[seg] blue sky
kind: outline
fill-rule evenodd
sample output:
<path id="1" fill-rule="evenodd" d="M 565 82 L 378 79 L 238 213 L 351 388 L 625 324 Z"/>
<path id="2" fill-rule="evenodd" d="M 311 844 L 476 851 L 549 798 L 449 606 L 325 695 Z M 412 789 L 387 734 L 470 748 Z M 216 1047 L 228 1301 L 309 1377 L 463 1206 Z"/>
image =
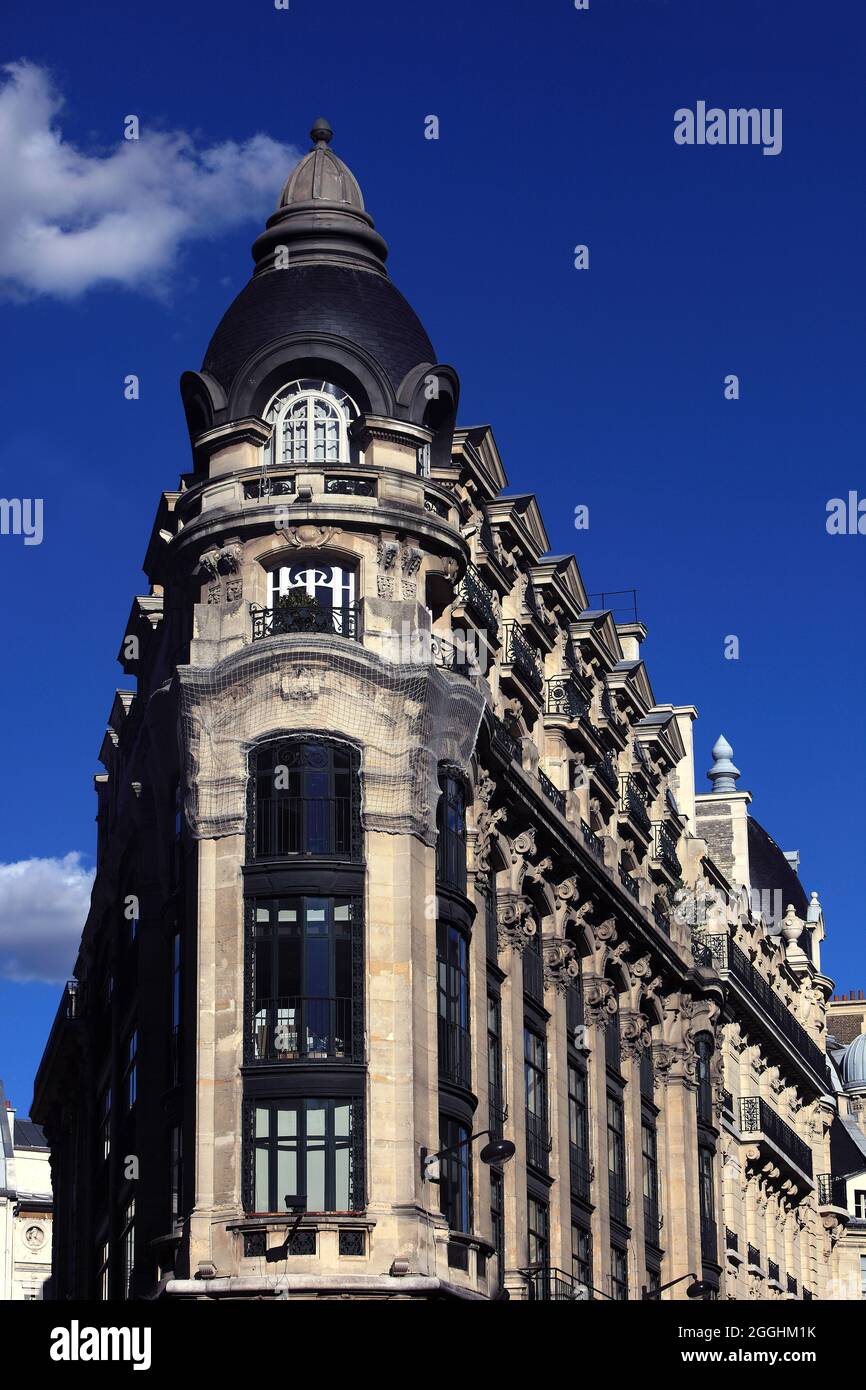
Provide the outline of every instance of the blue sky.
<path id="1" fill-rule="evenodd" d="M 756 814 L 785 849 L 799 848 L 805 887 L 819 889 L 830 929 L 824 964 L 841 991 L 866 986 L 861 936 L 865 537 L 827 535 L 826 502 L 865 485 L 863 271 L 866 15 L 856 0 L 730 0 L 722 7 L 677 0 L 592 0 L 586 13 L 559 3 L 329 4 L 292 0 L 286 13 L 267 3 L 88 4 L 86 26 L 70 5 L 7 5 L 1 60 L 34 65 L 5 76 L 6 141 L 0 107 L 0 304 L 5 405 L 0 457 L 2 495 L 44 498 L 44 543 L 0 536 L 0 601 L 6 659 L 1 856 L 4 866 L 44 860 L 25 871 L 0 868 L 0 961 L 33 955 L 28 936 L 45 942 L 31 973 L 67 973 L 94 845 L 92 777 L 114 689 L 126 682 L 115 660 L 160 492 L 174 487 L 189 458 L 176 379 L 199 364 L 212 329 L 250 271 L 249 247 L 316 115 L 325 115 L 391 250 L 389 270 L 462 380 L 461 423 L 492 423 L 513 489 L 537 491 L 556 552 L 575 550 L 589 590 L 635 587 L 649 638 L 643 650 L 658 700 L 696 704 L 699 773 L 720 730 L 730 739 Z M 57 985 L 0 981 L 0 1076 L 23 1111 L 58 996 Z M 783 151 L 674 144 L 674 110 L 698 103 L 783 109 Z M 121 138 L 126 115 L 138 115 L 142 137 L 134 153 Z M 56 230 L 22 247 L 20 232 L 37 220 Z M 590 529 L 575 532 L 571 519 L 578 504 L 590 506 Z M 140 376 L 141 399 L 124 401 L 123 378 Z M 574 245 L 590 247 L 590 270 L 573 269 Z M 723 399 L 726 374 L 740 376 L 740 400 Z M 726 635 L 739 637 L 740 660 L 724 659 Z M 423 138 L 428 114 L 440 119 L 439 141 Z M 21 178 L 22 130 L 31 164 Z"/>

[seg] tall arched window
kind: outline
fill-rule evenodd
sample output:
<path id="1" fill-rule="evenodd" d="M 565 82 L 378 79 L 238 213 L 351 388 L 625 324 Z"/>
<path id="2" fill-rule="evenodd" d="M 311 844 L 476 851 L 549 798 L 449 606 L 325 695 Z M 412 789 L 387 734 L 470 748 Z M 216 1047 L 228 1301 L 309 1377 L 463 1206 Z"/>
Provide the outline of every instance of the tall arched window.
<path id="1" fill-rule="evenodd" d="M 248 810 L 248 857 L 258 859 L 303 855 L 359 859 L 361 853 L 359 767 L 358 751 L 346 745 L 296 738 L 262 744 L 251 752 Z"/>
<path id="2" fill-rule="evenodd" d="M 359 414 L 356 404 L 346 392 L 331 383 L 317 379 L 298 379 L 283 387 L 265 410 L 265 419 L 274 425 L 273 442 L 269 450 L 268 463 L 275 466 L 350 462 L 348 426 Z"/>

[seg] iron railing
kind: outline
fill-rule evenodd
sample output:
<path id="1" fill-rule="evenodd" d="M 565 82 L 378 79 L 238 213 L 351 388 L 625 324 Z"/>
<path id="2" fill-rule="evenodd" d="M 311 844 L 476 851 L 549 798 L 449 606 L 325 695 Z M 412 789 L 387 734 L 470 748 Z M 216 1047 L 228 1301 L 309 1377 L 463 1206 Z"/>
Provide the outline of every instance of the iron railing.
<path id="1" fill-rule="evenodd" d="M 637 827 L 649 838 L 652 827 L 637 781 L 632 774 L 628 774 L 621 778 L 621 785 L 620 812 L 628 815 Z"/>
<path id="2" fill-rule="evenodd" d="M 844 1209 L 847 1205 L 847 1185 L 845 1179 L 838 1178 L 829 1173 L 823 1173 L 816 1176 L 818 1203 L 823 1206 L 833 1206 Z"/>
<path id="3" fill-rule="evenodd" d="M 555 786 L 549 777 L 538 767 L 537 773 L 542 790 L 545 795 L 562 815 L 565 815 L 566 803 L 566 794 Z"/>
<path id="4" fill-rule="evenodd" d="M 271 608 L 261 608 L 251 604 L 252 628 L 253 641 L 279 635 L 310 634 L 314 633 L 340 636 L 357 640 L 359 635 L 358 606 L 354 604 L 331 608 L 321 604 L 312 604 Z"/>
<path id="5" fill-rule="evenodd" d="M 578 1297 L 576 1281 L 560 1268 L 546 1267 L 526 1271 L 529 1301 L 575 1301 Z"/>
<path id="6" fill-rule="evenodd" d="M 733 1098 L 732 1093 L 725 1088 L 722 1093 L 722 1108 L 723 1114 L 727 1115 L 733 1118 Z"/>
<path id="7" fill-rule="evenodd" d="M 734 1252 L 738 1252 L 738 1234 L 726 1227 L 725 1232 L 725 1239 L 726 1249 L 730 1250 Z"/>
<path id="8" fill-rule="evenodd" d="M 456 640 L 434 633 L 430 637 L 430 648 L 432 664 L 440 669 L 449 670 L 459 674 L 466 674 L 480 671 L 476 653 L 469 644 L 459 634 Z"/>
<path id="9" fill-rule="evenodd" d="M 505 641 L 502 661 L 512 666 L 521 674 L 532 690 L 541 695 L 543 687 L 543 675 L 539 655 L 526 638 L 521 625 L 515 620 L 504 623 Z"/>
<path id="10" fill-rule="evenodd" d="M 466 607 L 471 608 L 487 632 L 494 637 L 498 634 L 498 618 L 494 596 L 490 588 L 485 584 L 476 568 L 470 564 L 455 591 L 455 598 Z"/>
<path id="11" fill-rule="evenodd" d="M 471 1084 L 471 1048 L 469 1030 L 439 1015 L 438 1020 L 438 1069 L 440 1078 L 468 1090 Z"/>
<path id="12" fill-rule="evenodd" d="M 376 497 L 376 487 L 374 479 L 357 476 L 327 476 L 325 480 L 325 492 L 331 494 L 371 497 Z"/>
<path id="13" fill-rule="evenodd" d="M 619 789 L 619 775 L 613 755 L 608 751 L 596 764 L 593 770 L 598 777 L 609 789 L 615 795 Z"/>
<path id="14" fill-rule="evenodd" d="M 762 1259 L 760 1250 L 749 1242 L 747 1250 L 748 1265 L 761 1268 Z"/>
<path id="15" fill-rule="evenodd" d="M 762 1133 L 792 1162 L 811 1179 L 812 1173 L 812 1154 L 808 1145 L 776 1114 L 762 1097 L 743 1097 L 740 1101 L 740 1130 L 749 1133 Z"/>
<path id="16" fill-rule="evenodd" d="M 304 798 L 285 794 L 272 797 L 256 797 L 254 810 L 255 820 L 255 859 L 281 858 L 309 854 L 325 856 L 343 855 L 346 859 L 360 857 L 360 834 L 355 824 L 352 801 L 348 797 L 334 796 L 329 799 Z"/>
<path id="17" fill-rule="evenodd" d="M 547 679 L 546 683 L 545 712 L 549 715 L 561 715 L 572 721 L 585 720 L 589 717 L 590 697 L 574 672 Z"/>
<path id="18" fill-rule="evenodd" d="M 741 949 L 728 935 L 700 933 L 698 939 L 710 948 L 717 966 L 730 971 L 776 1026 L 781 1034 L 791 1043 L 793 1048 L 822 1079 L 826 1070 L 826 1057 L 751 963 Z"/>
<path id="19" fill-rule="evenodd" d="M 652 913 L 655 923 L 663 933 L 669 937 L 671 933 L 669 918 L 659 909 L 653 905 Z"/>
<path id="20" fill-rule="evenodd" d="M 597 835 L 585 821 L 581 819 L 581 830 L 584 842 L 590 851 L 602 864 L 604 860 L 604 848 L 602 839 Z"/>
<path id="21" fill-rule="evenodd" d="M 798 1293 L 798 1284 L 797 1279 L 793 1276 L 787 1273 L 786 1280 L 786 1287 L 789 1294 L 796 1297 Z"/>
<path id="22" fill-rule="evenodd" d="M 680 878 L 682 871 L 682 867 L 677 855 L 675 841 L 662 823 L 655 826 L 655 833 L 654 856 L 675 878 Z"/>
<path id="23" fill-rule="evenodd" d="M 637 883 L 626 871 L 620 864 L 618 867 L 619 877 L 622 884 L 633 898 L 637 901 L 639 900 L 639 889 Z"/>
<path id="24" fill-rule="evenodd" d="M 525 1114 L 526 1134 L 526 1154 L 527 1162 L 541 1172 L 547 1172 L 551 1147 L 551 1142 L 546 1118 L 527 1110 Z"/>
<path id="25" fill-rule="evenodd" d="M 520 743 L 507 729 L 502 719 L 495 715 L 491 716 L 496 738 L 506 747 L 512 760 L 520 763 L 521 759 Z"/>
<path id="26" fill-rule="evenodd" d="M 778 1263 L 774 1260 L 768 1259 L 767 1266 L 768 1279 L 777 1283 L 780 1283 L 780 1271 Z"/>
<path id="27" fill-rule="evenodd" d="M 299 1058 L 360 1060 L 360 1038 L 355 1038 L 353 999 L 337 997 L 286 996 L 255 1000 L 252 1016 L 252 1060 L 257 1061 L 287 1061 Z"/>

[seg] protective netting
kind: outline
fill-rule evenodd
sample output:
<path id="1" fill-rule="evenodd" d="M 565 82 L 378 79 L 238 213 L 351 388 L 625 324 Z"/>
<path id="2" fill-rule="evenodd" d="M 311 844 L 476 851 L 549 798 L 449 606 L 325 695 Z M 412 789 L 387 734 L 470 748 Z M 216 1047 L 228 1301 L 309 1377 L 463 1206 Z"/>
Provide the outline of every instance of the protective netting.
<path id="1" fill-rule="evenodd" d="M 194 838 L 212 838 L 241 833 L 245 825 L 249 751 L 255 743 L 278 735 L 312 733 L 351 741 L 361 752 L 362 824 L 369 829 L 418 834 L 428 844 L 435 842 L 435 808 L 438 797 L 438 764 L 443 761 L 465 770 L 474 748 L 485 703 L 484 694 L 467 678 L 442 670 L 428 662 L 394 663 L 344 636 L 283 635 L 246 644 L 210 667 L 187 665 L 178 668 L 186 818 Z"/>

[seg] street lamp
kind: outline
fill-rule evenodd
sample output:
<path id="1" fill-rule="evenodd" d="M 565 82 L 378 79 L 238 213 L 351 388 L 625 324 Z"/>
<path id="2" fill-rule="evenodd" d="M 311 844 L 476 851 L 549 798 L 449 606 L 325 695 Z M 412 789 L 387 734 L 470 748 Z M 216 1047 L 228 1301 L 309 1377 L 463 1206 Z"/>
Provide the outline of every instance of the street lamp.
<path id="1" fill-rule="evenodd" d="M 490 1141 L 481 1150 L 479 1156 L 482 1162 L 489 1165 L 507 1162 L 513 1157 L 516 1151 L 514 1143 L 502 1138 L 495 1138 L 489 1129 L 470 1135 L 460 1143 L 431 1153 L 426 1147 L 420 1147 L 420 1169 L 422 1181 L 439 1181 L 438 1177 L 431 1177 L 430 1170 L 435 1167 L 443 1156 L 455 1153 L 485 1135 L 490 1136 Z"/>
<path id="2" fill-rule="evenodd" d="M 691 1272 L 667 1283 L 650 1292 L 644 1284 L 641 1296 L 642 1300 L 651 1300 L 659 1297 L 662 1292 L 688 1279 L 693 1280 L 686 1291 L 686 1296 L 691 1299 L 703 1299 L 709 1294 L 715 1291 L 715 1286 L 706 1281 L 699 1280 L 695 1274 Z"/>

